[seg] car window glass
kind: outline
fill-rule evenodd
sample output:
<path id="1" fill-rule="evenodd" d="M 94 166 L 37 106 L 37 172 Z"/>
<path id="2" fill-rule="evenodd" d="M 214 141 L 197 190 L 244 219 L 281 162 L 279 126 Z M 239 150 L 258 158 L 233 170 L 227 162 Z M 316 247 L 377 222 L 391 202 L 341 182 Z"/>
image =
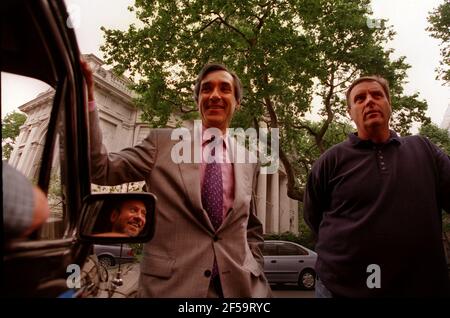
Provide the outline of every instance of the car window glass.
<path id="1" fill-rule="evenodd" d="M 296 246 L 292 244 L 284 243 L 285 244 L 280 244 L 278 247 L 278 251 L 279 255 L 301 255 L 303 254 L 301 250 Z"/>
<path id="2" fill-rule="evenodd" d="M 45 141 L 45 138 L 50 111 L 53 98 L 53 89 L 45 83 L 36 79 L 5 72 L 1 72 L 2 134 L 2 159 L 7 161 L 11 165 L 24 174 L 32 183 L 37 184 L 37 167 L 40 161 L 38 157 Z M 8 130 L 6 136 L 4 132 L 4 128 Z M 14 117 L 13 113 L 18 115 Z"/>
<path id="3" fill-rule="evenodd" d="M 298 252 L 297 254 L 304 255 L 308 255 L 308 252 L 304 249 L 300 247 L 296 246 L 295 247 L 297 248 Z"/>
<path id="4" fill-rule="evenodd" d="M 263 256 L 264 255 L 277 255 L 277 252 L 276 245 L 268 243 L 264 243 L 262 251 Z"/>
<path id="5" fill-rule="evenodd" d="M 66 222 L 65 217 L 67 215 L 65 197 L 63 191 L 61 176 L 61 158 L 64 158 L 64 154 L 60 143 L 62 130 L 63 125 L 58 125 L 60 129 L 58 132 L 55 144 L 53 160 L 50 177 L 48 192 L 48 200 L 50 211 L 50 217 L 41 229 L 38 238 L 48 240 L 62 238 L 64 235 Z"/>
<path id="6" fill-rule="evenodd" d="M 64 158 L 64 148 L 61 143 L 64 139 L 63 106 L 57 116 L 55 129 L 56 137 L 54 142 L 52 160 L 43 160 L 43 154 L 47 138 L 48 127 L 55 94 L 55 90 L 44 82 L 33 78 L 2 72 L 2 105 L 13 105 L 17 107 L 15 111 L 25 116 L 25 121 L 17 125 L 15 137 L 9 140 L 11 147 L 6 159 L 14 167 L 25 175 L 33 184 L 37 185 L 41 166 L 51 161 L 50 177 L 47 196 L 51 215 L 36 234 L 29 239 L 48 240 L 58 239 L 64 236 L 66 220 L 66 205 L 64 201 L 63 189 L 61 177 L 61 162 Z"/>

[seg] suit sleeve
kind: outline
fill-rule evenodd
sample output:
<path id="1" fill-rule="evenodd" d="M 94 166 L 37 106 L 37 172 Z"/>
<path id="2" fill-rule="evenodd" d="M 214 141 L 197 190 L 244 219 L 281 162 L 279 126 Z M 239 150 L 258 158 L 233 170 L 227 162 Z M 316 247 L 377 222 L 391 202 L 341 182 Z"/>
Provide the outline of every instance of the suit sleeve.
<path id="1" fill-rule="evenodd" d="M 250 205 L 250 210 L 248 223 L 247 228 L 247 240 L 249 244 L 252 253 L 256 260 L 263 269 L 264 266 L 264 259 L 260 247 L 264 243 L 263 232 L 263 226 L 261 222 L 257 217 L 256 202 L 256 195 L 257 183 L 260 167 L 261 166 L 257 165 L 253 178 L 252 197 Z"/>
<path id="2" fill-rule="evenodd" d="M 151 170 L 154 164 L 156 157 L 156 133 L 151 133 L 139 144 L 133 147 L 126 148 L 118 152 L 108 152 L 106 148 L 102 143 L 102 136 L 99 125 L 98 110 L 89 113 L 90 133 L 91 182 L 101 185 L 115 185 L 129 182 L 144 181 Z"/>

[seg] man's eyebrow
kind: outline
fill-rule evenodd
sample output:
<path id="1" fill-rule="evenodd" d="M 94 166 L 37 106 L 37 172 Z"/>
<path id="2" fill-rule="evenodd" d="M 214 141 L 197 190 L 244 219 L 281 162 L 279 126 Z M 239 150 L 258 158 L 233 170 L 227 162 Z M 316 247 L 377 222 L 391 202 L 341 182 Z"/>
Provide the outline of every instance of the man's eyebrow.
<path id="1" fill-rule="evenodd" d="M 362 92 L 355 94 L 354 99 L 356 99 L 356 98 L 364 96 L 366 93 L 365 92 Z"/>

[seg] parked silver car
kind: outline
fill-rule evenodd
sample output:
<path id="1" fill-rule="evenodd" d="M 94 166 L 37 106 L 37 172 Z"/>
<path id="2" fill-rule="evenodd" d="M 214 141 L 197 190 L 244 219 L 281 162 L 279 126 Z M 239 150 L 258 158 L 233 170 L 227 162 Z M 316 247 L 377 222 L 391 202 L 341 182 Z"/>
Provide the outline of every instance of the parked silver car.
<path id="1" fill-rule="evenodd" d="M 270 284 L 271 283 L 294 283 L 305 289 L 310 290 L 314 289 L 316 273 L 314 269 L 317 257 L 317 253 L 301 245 L 288 241 L 268 240 L 264 242 L 262 250 L 264 257 L 264 272 Z"/>
<path id="2" fill-rule="evenodd" d="M 99 262 L 106 266 L 113 266 L 120 263 L 120 264 L 128 262 L 135 262 L 136 258 L 135 254 L 132 248 L 127 244 L 112 244 L 104 245 L 94 244 L 94 254 L 96 254 L 98 258 Z"/>

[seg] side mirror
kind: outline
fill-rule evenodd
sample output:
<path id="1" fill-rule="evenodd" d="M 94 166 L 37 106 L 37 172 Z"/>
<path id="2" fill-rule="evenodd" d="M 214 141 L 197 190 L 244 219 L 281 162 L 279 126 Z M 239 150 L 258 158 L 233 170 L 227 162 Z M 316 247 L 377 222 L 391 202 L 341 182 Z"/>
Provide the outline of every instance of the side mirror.
<path id="1" fill-rule="evenodd" d="M 81 240 L 97 243 L 141 243 L 149 241 L 153 237 L 155 225 L 155 213 L 156 197 L 150 193 L 108 193 L 106 194 L 94 194 L 87 196 L 84 200 L 80 221 L 77 232 Z"/>

